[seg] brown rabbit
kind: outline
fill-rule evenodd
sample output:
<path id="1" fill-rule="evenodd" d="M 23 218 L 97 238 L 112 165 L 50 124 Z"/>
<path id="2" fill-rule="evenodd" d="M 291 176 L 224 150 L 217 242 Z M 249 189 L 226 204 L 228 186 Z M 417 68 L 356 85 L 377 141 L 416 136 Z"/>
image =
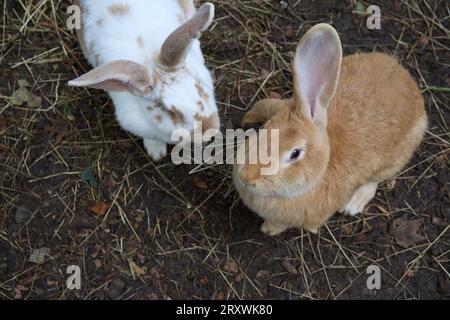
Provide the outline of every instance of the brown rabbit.
<path id="1" fill-rule="evenodd" d="M 279 169 L 276 175 L 261 175 L 262 164 L 236 164 L 234 170 L 234 181 L 240 195 L 247 206 L 265 219 L 262 230 L 266 234 L 277 235 L 289 228 L 301 228 L 314 232 L 337 211 L 352 215 L 362 212 L 370 200 L 374 197 L 379 183 L 394 176 L 405 166 L 422 140 L 427 127 L 427 118 L 421 93 L 412 77 L 394 58 L 382 53 L 356 54 L 342 58 L 342 47 L 336 30 L 328 24 L 318 24 L 306 33 L 298 45 L 294 63 L 294 98 L 287 100 L 266 99 L 256 103 L 243 119 L 243 124 L 265 123 L 264 129 L 279 129 Z"/>

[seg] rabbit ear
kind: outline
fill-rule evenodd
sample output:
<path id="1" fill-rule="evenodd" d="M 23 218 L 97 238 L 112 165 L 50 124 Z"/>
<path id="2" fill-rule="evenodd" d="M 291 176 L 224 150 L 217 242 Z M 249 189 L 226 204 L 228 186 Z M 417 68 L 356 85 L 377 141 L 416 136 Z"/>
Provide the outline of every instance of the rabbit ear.
<path id="1" fill-rule="evenodd" d="M 161 48 L 160 61 L 162 65 L 171 68 L 175 67 L 183 63 L 189 51 L 193 40 L 200 38 L 200 33 L 206 30 L 212 22 L 214 17 L 214 5 L 210 3 L 206 3 L 197 11 L 195 15 L 168 36 Z"/>
<path id="2" fill-rule="evenodd" d="M 327 24 L 318 24 L 309 30 L 302 38 L 297 48 L 294 62 L 295 96 L 303 114 L 304 115 L 311 118 L 314 122 L 322 131 L 327 127 L 327 109 L 336 92 L 339 78 L 342 59 L 342 48 L 338 33 L 333 27 Z"/>
<path id="3" fill-rule="evenodd" d="M 106 90 L 104 91 L 115 92 L 128 91 L 134 95 L 139 96 L 144 96 L 150 91 L 151 87 L 149 72 L 145 66 L 128 60 L 117 60 L 100 66 L 83 75 L 76 79 L 69 82 L 69 86 L 82 87 L 87 87 Z"/>

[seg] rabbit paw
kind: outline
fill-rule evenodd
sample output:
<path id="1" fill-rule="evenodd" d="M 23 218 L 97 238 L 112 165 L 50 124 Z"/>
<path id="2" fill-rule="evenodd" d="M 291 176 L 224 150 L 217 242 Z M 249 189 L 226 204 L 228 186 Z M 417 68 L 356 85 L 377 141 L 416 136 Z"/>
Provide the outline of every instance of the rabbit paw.
<path id="1" fill-rule="evenodd" d="M 164 158 L 167 154 L 167 145 L 166 143 L 159 140 L 153 139 L 145 139 L 144 142 L 144 146 L 149 156 L 155 161 L 159 161 Z"/>
<path id="2" fill-rule="evenodd" d="M 261 231 L 265 234 L 271 236 L 276 236 L 280 234 L 286 230 L 287 228 L 286 226 L 282 225 L 274 224 L 266 220 L 261 227 Z"/>
<path id="3" fill-rule="evenodd" d="M 340 212 L 350 216 L 354 216 L 363 211 L 365 207 L 375 195 L 376 191 L 378 187 L 378 183 L 369 183 L 362 186 L 355 191 L 351 199 L 347 204 Z"/>

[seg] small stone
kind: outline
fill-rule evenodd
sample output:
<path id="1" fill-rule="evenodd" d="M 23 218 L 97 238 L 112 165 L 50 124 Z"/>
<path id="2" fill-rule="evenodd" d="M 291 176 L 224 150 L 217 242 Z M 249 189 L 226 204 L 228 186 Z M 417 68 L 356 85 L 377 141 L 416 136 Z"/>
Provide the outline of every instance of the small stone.
<path id="1" fill-rule="evenodd" d="M 15 220 L 17 224 L 21 224 L 26 222 L 29 219 L 30 215 L 30 214 L 26 209 L 18 207 L 15 214 Z"/>

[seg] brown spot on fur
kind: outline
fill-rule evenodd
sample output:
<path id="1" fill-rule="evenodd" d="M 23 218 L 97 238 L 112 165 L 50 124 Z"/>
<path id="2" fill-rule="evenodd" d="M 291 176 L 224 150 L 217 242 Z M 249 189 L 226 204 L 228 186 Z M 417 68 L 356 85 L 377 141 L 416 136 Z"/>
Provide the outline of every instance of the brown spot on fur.
<path id="1" fill-rule="evenodd" d="M 202 122 L 202 129 L 203 133 L 207 131 L 208 129 L 217 128 L 219 124 L 219 119 L 217 113 L 215 113 L 208 117 L 203 116 L 198 113 L 194 116 L 194 118 L 195 120 L 201 122 Z"/>
<path id="2" fill-rule="evenodd" d="M 197 104 L 202 112 L 203 110 L 204 112 L 205 108 L 204 105 L 202 101 L 198 101 Z"/>
<path id="3" fill-rule="evenodd" d="M 207 101 L 209 98 L 209 96 L 201 85 L 197 82 L 196 85 L 195 85 L 198 92 L 198 93 L 203 100 Z"/>
<path id="4" fill-rule="evenodd" d="M 144 46 L 144 41 L 142 37 L 143 36 L 138 36 L 136 42 L 137 40 L 137 42 L 139 46 L 139 47 L 143 48 Z"/>
<path id="5" fill-rule="evenodd" d="M 161 115 L 157 114 L 159 115 L 156 115 L 154 119 L 155 119 L 155 123 L 156 121 L 159 125 L 162 121 L 162 119 Z"/>
<path id="6" fill-rule="evenodd" d="M 111 14 L 115 16 L 123 16 L 129 13 L 130 9 L 130 6 L 127 4 L 113 4 L 109 6 L 108 5 L 108 9 Z"/>
<path id="7" fill-rule="evenodd" d="M 179 70 L 179 66 L 168 66 L 162 63 L 160 59 L 158 57 L 158 59 L 160 62 L 160 68 L 163 72 L 168 73 L 174 73 L 178 71 Z"/>
<path id="8" fill-rule="evenodd" d="M 170 117 L 174 125 L 179 124 L 184 122 L 184 115 L 174 106 L 172 106 L 168 111 Z"/>

